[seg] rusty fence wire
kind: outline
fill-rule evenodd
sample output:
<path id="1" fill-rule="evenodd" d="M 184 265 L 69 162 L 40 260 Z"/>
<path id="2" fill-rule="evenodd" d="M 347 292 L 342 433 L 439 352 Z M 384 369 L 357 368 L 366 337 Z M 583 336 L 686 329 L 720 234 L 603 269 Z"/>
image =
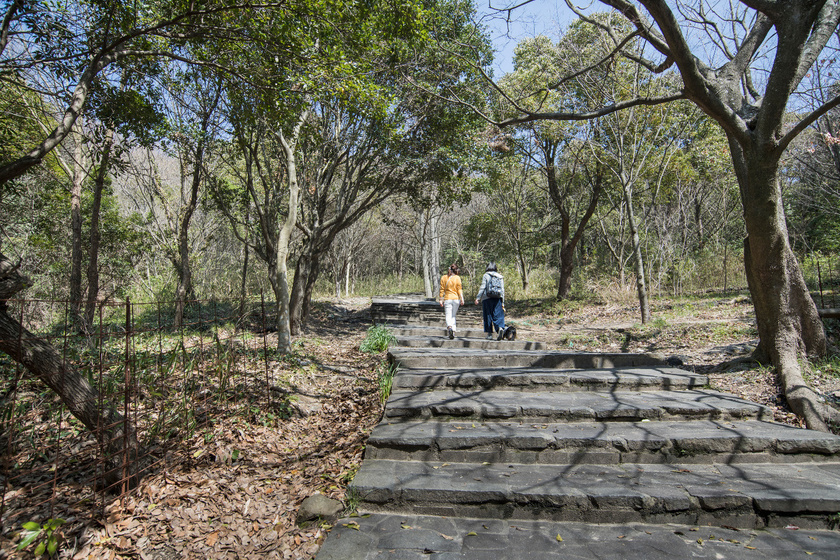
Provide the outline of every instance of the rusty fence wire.
<path id="1" fill-rule="evenodd" d="M 67 301 L 8 300 L 8 313 L 24 326 L 17 335 L 23 349 L 47 343 L 60 355 L 62 376 L 58 391 L 49 388 L 26 368 L 0 352 L 0 533 L 19 528 L 25 522 L 103 514 L 107 504 L 128 494 L 144 474 L 161 471 L 179 458 L 169 450 L 204 431 L 216 417 L 240 414 L 253 419 L 281 417 L 288 411 L 280 395 L 274 395 L 277 356 L 274 306 L 263 298 L 242 305 L 239 301 L 189 301 L 181 328 L 174 328 L 174 302 L 133 303 L 129 301 L 101 304 L 92 323 L 82 327 L 71 319 L 70 305 Z M 85 410 L 93 420 L 84 423 L 71 410 Z M 81 391 L 87 383 L 93 392 Z"/>

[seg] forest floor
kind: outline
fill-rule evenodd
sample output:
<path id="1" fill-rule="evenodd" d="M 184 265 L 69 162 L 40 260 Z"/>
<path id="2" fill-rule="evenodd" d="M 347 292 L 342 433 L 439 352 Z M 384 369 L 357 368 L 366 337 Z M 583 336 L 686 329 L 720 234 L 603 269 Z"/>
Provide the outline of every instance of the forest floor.
<path id="1" fill-rule="evenodd" d="M 270 425 L 239 416 L 215 421 L 211 429 L 170 452 L 181 459 L 163 471 L 146 476 L 135 494 L 107 506 L 104 518 L 86 522 L 81 511 L 60 512 L 69 522 L 58 530 L 60 558 L 88 558 L 166 560 L 181 558 L 252 558 L 313 559 L 329 529 L 329 525 L 297 526 L 296 511 L 304 498 L 319 492 L 348 504 L 346 489 L 362 459 L 365 439 L 381 417 L 383 407 L 379 399 L 377 375 L 385 356 L 360 353 L 359 346 L 370 324 L 369 298 L 315 302 L 310 330 L 296 341 L 296 350 L 305 366 L 293 379 L 292 415 Z M 731 294 L 700 297 L 677 301 L 658 298 L 652 307 L 654 322 L 643 327 L 639 324 L 636 305 L 626 304 L 556 303 L 552 301 L 509 302 L 508 321 L 517 325 L 520 339 L 544 341 L 553 349 L 600 351 L 654 352 L 682 360 L 685 369 L 710 374 L 713 387 L 774 408 L 776 421 L 799 425 L 798 420 L 785 406 L 771 369 L 744 360 L 757 342 L 752 307 L 747 297 Z M 828 400 L 840 395 L 837 359 L 808 367 L 808 379 Z M 0 542 L 0 557 L 32 558 L 34 545 L 19 553 L 13 549 L 22 536 L 14 533 Z"/>

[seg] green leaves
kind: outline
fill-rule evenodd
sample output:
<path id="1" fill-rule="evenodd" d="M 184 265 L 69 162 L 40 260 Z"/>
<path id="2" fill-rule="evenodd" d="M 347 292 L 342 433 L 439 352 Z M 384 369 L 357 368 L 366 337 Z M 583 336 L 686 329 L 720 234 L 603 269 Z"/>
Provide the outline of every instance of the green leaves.
<path id="1" fill-rule="evenodd" d="M 28 547 L 43 536 L 44 540 L 38 543 L 33 553 L 36 557 L 44 555 L 46 552 L 50 557 L 55 556 L 58 549 L 58 536 L 55 531 L 66 522 L 60 518 L 50 518 L 43 526 L 36 522 L 32 521 L 27 522 L 22 525 L 24 531 L 22 540 L 15 549 L 20 552 Z"/>

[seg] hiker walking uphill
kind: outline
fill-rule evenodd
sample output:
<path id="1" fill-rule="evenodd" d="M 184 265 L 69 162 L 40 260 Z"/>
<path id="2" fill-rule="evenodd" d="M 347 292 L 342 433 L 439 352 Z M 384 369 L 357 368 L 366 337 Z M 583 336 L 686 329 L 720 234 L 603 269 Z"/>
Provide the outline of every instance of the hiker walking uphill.
<path id="1" fill-rule="evenodd" d="M 447 327 L 447 334 L 450 339 L 454 339 L 454 332 L 457 332 L 456 319 L 456 315 L 460 306 L 464 304 L 464 299 L 461 279 L 458 274 L 459 270 L 458 265 L 453 263 L 449 268 L 447 274 L 443 275 L 440 281 L 440 305 L 444 307 Z"/>
<path id="2" fill-rule="evenodd" d="M 490 262 L 487 267 L 475 300 L 477 306 L 481 301 L 483 316 L 484 331 L 487 339 L 492 339 L 495 331 L 498 335 L 498 340 L 502 340 L 505 334 L 504 301 L 504 277 L 499 273 L 495 262 Z"/>

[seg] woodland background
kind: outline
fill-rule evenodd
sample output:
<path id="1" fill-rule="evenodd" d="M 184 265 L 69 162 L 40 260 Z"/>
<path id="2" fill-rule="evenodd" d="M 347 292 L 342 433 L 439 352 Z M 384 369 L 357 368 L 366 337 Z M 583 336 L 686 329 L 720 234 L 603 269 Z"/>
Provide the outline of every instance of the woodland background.
<path id="1" fill-rule="evenodd" d="M 681 317 L 714 306 L 754 305 L 754 324 L 723 333 L 720 342 L 742 342 L 780 373 L 779 401 L 825 403 L 830 390 L 799 396 L 785 388 L 786 372 L 836 371 L 836 323 L 827 320 L 817 333 L 790 320 L 835 306 L 840 264 L 840 135 L 837 131 L 840 9 L 835 2 L 762 3 L 761 12 L 741 3 L 673 2 L 680 29 L 671 29 L 663 3 L 644 1 L 646 28 L 632 4 L 617 0 L 558 24 L 553 33 L 518 38 L 511 71 L 493 71 L 494 38 L 471 2 L 462 0 L 235 2 L 4 1 L 0 45 L 0 404 L 3 408 L 4 505 L 52 477 L 51 495 L 17 510 L 16 526 L 3 526 L 10 549 L 21 543 L 23 518 L 39 525 L 31 547 L 49 543 L 56 496 L 55 457 L 90 447 L 99 471 L 69 482 L 103 497 L 100 477 L 123 496 L 166 475 L 169 456 L 200 463 L 201 441 L 210 446 L 214 413 L 278 430 L 305 395 L 319 392 L 319 374 L 338 407 L 354 402 L 353 430 L 376 416 L 377 362 L 357 353 L 367 297 L 397 293 L 436 295 L 439 276 L 452 261 L 460 264 L 469 300 L 488 261 L 495 260 L 506 277 L 506 295 L 527 325 L 563 325 L 566 315 L 588 320 L 583 308 L 613 306 L 624 331 L 634 322 L 694 341 L 694 332 L 666 329 L 677 306 Z M 803 276 L 807 303 L 761 278 L 771 269 L 752 258 L 763 235 L 782 250 L 773 262 L 793 286 Z M 337 366 L 311 348 L 321 336 L 353 381 L 326 381 Z M 808 419 L 809 426 L 833 429 L 836 412 L 827 406 Z M 339 495 L 352 473 L 338 468 L 326 490 Z M 340 451 L 358 458 L 360 441 L 352 438 Z M 232 465 L 233 451 L 221 451 L 210 462 Z M 755 214 L 777 217 L 768 235 Z M 186 406 L 196 394 L 214 406 Z M 110 542 L 97 549 L 105 555 L 122 550 Z M 517 15 L 502 8 L 490 14 L 503 20 Z M 776 396 L 772 368 L 762 372 Z M 755 185 L 766 168 L 765 195 Z M 332 351 L 344 336 L 352 347 Z M 767 294 L 786 304 L 772 309 Z M 56 434 L 35 437 L 45 425 Z M 102 517 L 107 500 L 95 497 Z"/>

